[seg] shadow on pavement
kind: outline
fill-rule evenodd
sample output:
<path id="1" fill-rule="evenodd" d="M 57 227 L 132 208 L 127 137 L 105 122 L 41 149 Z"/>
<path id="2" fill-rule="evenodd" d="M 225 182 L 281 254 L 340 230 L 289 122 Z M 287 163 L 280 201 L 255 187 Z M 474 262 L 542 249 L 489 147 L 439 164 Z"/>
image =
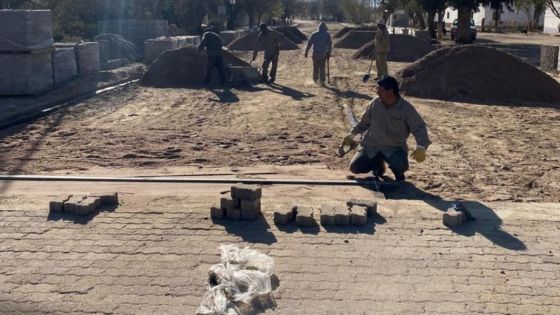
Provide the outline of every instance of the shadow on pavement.
<path id="1" fill-rule="evenodd" d="M 289 96 L 293 99 L 296 100 L 302 100 L 305 98 L 315 97 L 316 95 L 310 93 L 302 92 L 286 86 L 277 84 L 276 83 L 274 84 L 270 84 L 270 91 L 284 95 Z"/>
<path id="2" fill-rule="evenodd" d="M 217 99 L 213 98 L 209 98 L 210 101 L 215 101 L 223 103 L 236 103 L 240 100 L 237 96 L 237 95 L 232 92 L 231 88 L 227 87 L 220 88 L 216 88 L 210 87 L 209 90 L 216 95 Z"/>
<path id="3" fill-rule="evenodd" d="M 84 225 L 88 223 L 92 220 L 101 212 L 113 212 L 117 209 L 118 205 L 106 205 L 108 206 L 103 206 L 98 209 L 92 213 L 87 215 L 83 215 L 74 213 L 62 212 L 49 212 L 47 219 L 49 221 L 69 221 L 75 224 L 80 224 Z"/>
<path id="4" fill-rule="evenodd" d="M 227 232 L 227 233 L 239 236 L 246 242 L 251 243 L 261 243 L 270 245 L 277 242 L 277 240 L 273 233 L 269 231 L 270 226 L 264 217 L 260 216 L 258 219 L 250 221 L 244 220 L 216 219 L 212 218 L 214 224 L 223 226 Z"/>
<path id="5" fill-rule="evenodd" d="M 384 193 L 385 197 L 390 200 L 420 200 L 441 211 L 444 212 L 454 203 L 459 201 L 466 206 L 468 210 L 477 220 L 472 221 L 468 221 L 457 227 L 452 229 L 455 233 L 465 236 L 473 236 L 477 233 L 485 237 L 495 245 L 511 250 L 527 250 L 526 245 L 514 235 L 510 234 L 501 228 L 503 222 L 501 218 L 496 214 L 494 210 L 483 204 L 477 201 L 451 200 L 446 200 L 436 195 L 429 193 L 418 188 L 409 182 L 404 182 L 396 185 L 382 186 L 381 192 Z"/>

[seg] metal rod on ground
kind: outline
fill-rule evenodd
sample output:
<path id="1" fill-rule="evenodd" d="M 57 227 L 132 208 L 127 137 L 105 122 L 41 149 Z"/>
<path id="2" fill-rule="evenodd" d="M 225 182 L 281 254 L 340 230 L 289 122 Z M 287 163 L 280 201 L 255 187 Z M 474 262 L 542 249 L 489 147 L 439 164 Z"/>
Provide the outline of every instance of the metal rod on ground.
<path id="1" fill-rule="evenodd" d="M 131 183 L 181 183 L 185 184 L 189 183 L 194 184 L 235 184 L 239 183 L 250 184 L 273 185 L 308 185 L 331 186 L 373 186 L 373 187 L 389 185 L 393 183 L 381 181 L 355 179 L 357 180 L 323 180 L 301 179 L 256 179 L 234 178 L 165 178 L 167 177 L 153 178 L 123 177 L 98 177 L 76 176 L 53 176 L 31 175 L 0 175 L 0 181 L 43 181 L 52 182 L 56 181 L 65 182 L 108 182 Z"/>

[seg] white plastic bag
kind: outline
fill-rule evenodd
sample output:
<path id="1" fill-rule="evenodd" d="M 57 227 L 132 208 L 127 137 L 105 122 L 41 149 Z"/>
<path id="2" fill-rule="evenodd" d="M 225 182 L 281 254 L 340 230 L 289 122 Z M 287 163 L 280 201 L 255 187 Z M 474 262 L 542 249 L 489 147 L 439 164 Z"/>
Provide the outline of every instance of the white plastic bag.
<path id="1" fill-rule="evenodd" d="M 258 296 L 265 295 L 271 292 L 271 281 L 270 277 L 273 275 L 274 265 L 273 259 L 267 255 L 258 252 L 247 247 L 241 249 L 234 245 L 220 245 L 222 263 L 211 266 L 209 270 L 210 282 L 214 282 L 213 285 L 205 295 L 201 304 L 196 313 L 200 315 L 221 314 L 229 314 L 227 315 L 240 314 L 234 302 L 240 302 L 248 304 Z"/>

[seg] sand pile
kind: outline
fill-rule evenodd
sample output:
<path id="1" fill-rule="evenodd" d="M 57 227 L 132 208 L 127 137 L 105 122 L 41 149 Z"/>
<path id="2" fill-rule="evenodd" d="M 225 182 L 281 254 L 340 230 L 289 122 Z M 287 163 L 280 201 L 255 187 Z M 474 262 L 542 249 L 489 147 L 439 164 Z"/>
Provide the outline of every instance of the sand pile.
<path id="1" fill-rule="evenodd" d="M 292 41 L 295 44 L 299 44 L 303 43 L 303 39 L 302 41 L 291 29 L 282 27 L 277 27 L 279 28 L 275 28 L 275 30 L 281 33 L 288 39 Z"/>
<path id="2" fill-rule="evenodd" d="M 475 45 L 466 45 L 442 48 L 432 52 L 416 62 L 396 73 L 402 89 L 406 95 L 445 100 L 487 103 L 508 103 L 512 105 L 525 105 L 532 103 L 549 103 L 557 105 L 560 99 L 560 84 L 540 70 L 516 57 L 493 48 Z"/>
<path id="3" fill-rule="evenodd" d="M 296 27 L 292 26 L 288 26 L 286 27 L 282 27 L 280 28 L 284 28 L 288 29 L 294 34 L 301 40 L 304 41 L 308 39 L 307 35 L 301 31 L 301 30 Z"/>
<path id="4" fill-rule="evenodd" d="M 376 26 L 360 26 L 358 27 L 344 27 L 338 31 L 338 32 L 333 35 L 334 38 L 341 38 L 347 34 L 352 31 L 374 31 L 374 33 L 377 29 Z"/>
<path id="5" fill-rule="evenodd" d="M 229 50 L 246 51 L 253 51 L 258 36 L 258 32 L 253 32 L 235 40 L 227 46 Z M 296 44 L 284 36 L 283 42 L 279 50 L 295 50 L 299 48 Z"/>
<path id="6" fill-rule="evenodd" d="M 162 88 L 202 86 L 205 77 L 207 61 L 207 57 L 205 51 L 200 51 L 194 46 L 187 46 L 180 49 L 173 50 L 169 50 L 160 55 L 150 67 L 141 80 L 142 85 Z M 224 51 L 224 61 L 225 65 L 242 66 L 250 66 L 247 62 L 243 61 L 227 51 Z M 215 69 L 212 78 L 217 82 L 220 80 Z"/>
<path id="7" fill-rule="evenodd" d="M 336 42 L 334 45 L 335 48 L 348 49 L 358 49 L 364 45 L 371 41 L 375 38 L 375 31 L 351 31 Z"/>
<path id="8" fill-rule="evenodd" d="M 387 57 L 387 60 L 401 62 L 413 62 L 421 58 L 435 49 L 428 41 L 410 35 L 392 34 L 389 36 L 390 40 L 390 51 Z M 375 52 L 374 45 L 374 41 L 371 41 L 360 48 L 352 57 L 355 59 L 359 59 L 363 58 L 368 59 L 372 59 Z"/>

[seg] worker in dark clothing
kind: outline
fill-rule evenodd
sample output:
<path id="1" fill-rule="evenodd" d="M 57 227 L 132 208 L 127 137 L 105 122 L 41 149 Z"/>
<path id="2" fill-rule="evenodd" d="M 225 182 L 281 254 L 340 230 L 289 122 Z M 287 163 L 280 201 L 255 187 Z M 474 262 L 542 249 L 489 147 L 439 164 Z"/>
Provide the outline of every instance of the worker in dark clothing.
<path id="1" fill-rule="evenodd" d="M 259 50 L 264 50 L 264 61 L 262 65 L 262 78 L 263 82 L 268 83 L 274 83 L 276 77 L 276 73 L 278 64 L 280 47 L 282 44 L 284 38 L 282 34 L 276 31 L 268 29 L 267 25 L 263 23 L 260 26 L 260 32 L 256 41 L 252 61 L 256 60 L 257 54 Z M 270 73 L 270 81 L 268 75 L 268 68 L 272 62 L 272 67 Z"/>
<path id="2" fill-rule="evenodd" d="M 207 55 L 208 59 L 206 71 L 206 76 L 204 82 L 205 84 L 209 84 L 211 81 L 211 75 L 213 68 L 216 68 L 220 77 L 220 81 L 222 85 L 225 83 L 224 67 L 222 47 L 222 41 L 219 35 L 214 32 L 212 28 L 209 28 L 204 34 L 201 42 L 198 48 L 200 50 L 206 48 Z"/>

